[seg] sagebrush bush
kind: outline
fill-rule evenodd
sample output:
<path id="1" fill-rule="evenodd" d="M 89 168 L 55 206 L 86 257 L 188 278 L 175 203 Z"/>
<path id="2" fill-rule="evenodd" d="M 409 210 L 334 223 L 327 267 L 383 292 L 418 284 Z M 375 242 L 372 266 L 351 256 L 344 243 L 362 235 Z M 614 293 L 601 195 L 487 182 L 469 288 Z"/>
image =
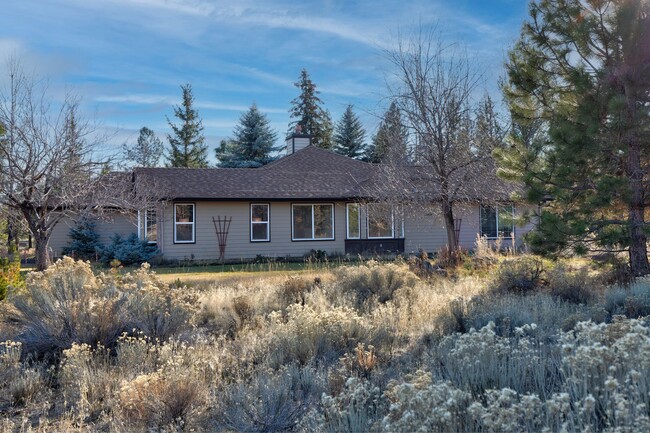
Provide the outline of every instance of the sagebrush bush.
<path id="1" fill-rule="evenodd" d="M 191 303 L 187 301 L 182 291 L 174 291 L 155 277 L 146 266 L 139 270 L 121 277 L 114 275 L 94 275 L 88 263 L 64 258 L 42 272 L 34 272 L 28 275 L 25 289 L 8 300 L 11 306 L 5 319 L 11 326 L 16 340 L 22 343 L 24 352 L 41 357 L 56 356 L 76 343 L 113 349 L 122 334 L 139 330 L 154 338 L 165 339 L 188 327 L 191 314 Z"/>
<path id="2" fill-rule="evenodd" d="M 385 303 L 394 299 L 398 291 L 404 291 L 413 290 L 420 279 L 414 273 L 409 270 L 407 265 L 388 264 L 382 265 L 373 261 L 369 261 L 365 265 L 353 267 L 342 267 L 334 270 L 334 274 L 337 280 L 337 284 L 342 292 L 350 294 L 356 299 L 356 308 L 360 310 L 367 310 L 378 304 Z"/>
<path id="3" fill-rule="evenodd" d="M 493 292 L 501 294 L 508 293 L 521 294 L 529 294 L 534 292 L 542 285 L 545 271 L 543 262 L 539 258 L 528 256 L 507 260 L 501 263 L 497 271 L 492 287 Z"/>

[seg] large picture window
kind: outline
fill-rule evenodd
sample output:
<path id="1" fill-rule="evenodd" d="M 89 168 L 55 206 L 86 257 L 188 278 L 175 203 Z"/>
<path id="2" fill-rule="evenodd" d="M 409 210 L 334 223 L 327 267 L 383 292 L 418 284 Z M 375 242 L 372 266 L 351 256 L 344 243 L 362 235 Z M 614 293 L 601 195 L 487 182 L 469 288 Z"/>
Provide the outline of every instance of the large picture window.
<path id="1" fill-rule="evenodd" d="M 348 203 L 346 206 L 347 235 L 347 239 L 360 239 L 360 218 L 359 203 Z"/>
<path id="2" fill-rule="evenodd" d="M 334 240 L 334 209 L 333 204 L 292 204 L 292 240 Z"/>
<path id="3" fill-rule="evenodd" d="M 148 242 L 153 244 L 157 243 L 157 217 L 155 209 L 148 209 L 145 213 L 145 237 Z"/>
<path id="4" fill-rule="evenodd" d="M 250 240 L 253 242 L 261 242 L 270 241 L 270 208 L 269 204 L 251 204 L 251 227 Z"/>
<path id="5" fill-rule="evenodd" d="M 367 220 L 368 238 L 394 238 L 394 220 L 392 206 L 388 204 L 380 203 L 369 203 L 367 206 Z"/>
<path id="6" fill-rule="evenodd" d="M 191 203 L 178 203 L 174 205 L 174 243 L 193 243 L 195 240 L 195 205 Z"/>
<path id="7" fill-rule="evenodd" d="M 499 237 L 510 238 L 513 236 L 514 228 L 514 222 L 513 218 L 514 214 L 514 209 L 512 205 L 487 206 L 481 205 L 480 210 L 481 236 L 485 236 L 490 239 L 494 239 Z"/>

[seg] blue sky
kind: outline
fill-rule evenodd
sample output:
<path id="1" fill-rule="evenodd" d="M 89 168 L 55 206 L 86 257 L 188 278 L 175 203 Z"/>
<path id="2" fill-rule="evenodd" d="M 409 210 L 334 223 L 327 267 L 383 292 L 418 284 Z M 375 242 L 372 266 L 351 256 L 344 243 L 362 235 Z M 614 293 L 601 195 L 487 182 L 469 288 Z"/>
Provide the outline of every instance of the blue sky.
<path id="1" fill-rule="evenodd" d="M 348 104 L 353 104 L 371 136 L 377 124 L 377 117 L 386 106 L 385 78 L 390 69 L 381 51 L 394 46 L 399 34 L 408 34 L 419 26 L 437 25 L 447 42 L 457 42 L 465 46 L 478 67 L 485 71 L 486 89 L 499 99 L 496 87 L 505 54 L 517 37 L 527 9 L 526 0 L 378 0 L 230 1 L 208 0 L 11 0 L 2 5 L 0 16 L 0 62 L 13 55 L 50 80 L 50 92 L 56 98 L 70 91 L 82 97 L 82 111 L 112 133 L 113 144 L 136 139 L 139 127 L 148 126 L 163 138 L 169 130 L 165 116 L 172 116 L 172 105 L 180 101 L 180 83 L 191 83 L 212 154 L 220 139 L 229 135 L 242 112 L 254 102 L 269 118 L 282 138 L 287 129 L 289 104 L 299 91 L 293 86 L 302 68 L 306 68 L 320 91 L 322 99 L 336 121 Z"/>

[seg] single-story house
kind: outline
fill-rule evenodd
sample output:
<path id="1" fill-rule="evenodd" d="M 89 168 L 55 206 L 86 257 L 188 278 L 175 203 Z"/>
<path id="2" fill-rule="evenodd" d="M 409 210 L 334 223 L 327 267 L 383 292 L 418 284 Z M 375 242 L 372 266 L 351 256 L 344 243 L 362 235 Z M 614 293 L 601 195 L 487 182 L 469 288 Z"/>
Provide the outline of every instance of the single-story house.
<path id="1" fill-rule="evenodd" d="M 356 254 L 364 252 L 435 252 L 447 244 L 447 236 L 442 218 L 433 211 L 425 209 L 414 210 L 386 202 L 374 202 L 369 199 L 368 186 L 377 177 L 378 165 L 355 160 L 311 145 L 309 136 L 295 135 L 288 139 L 287 155 L 260 168 L 136 168 L 133 177 L 153 179 L 165 197 L 156 206 L 130 214 L 117 214 L 109 221 L 98 221 L 97 226 L 101 241 L 106 243 L 114 232 L 126 235 L 135 232 L 139 237 L 157 245 L 166 260 L 233 260 L 266 257 L 301 257 L 313 250 L 334 254 Z M 474 247 L 478 235 L 494 239 L 500 236 L 504 238 L 504 245 L 521 245 L 521 235 L 532 227 L 515 227 L 510 217 L 503 216 L 521 211 L 504 197 L 499 204 L 481 205 L 479 201 L 473 201 L 455 210 L 459 245 L 469 249 Z M 55 228 L 50 243 L 51 252 L 57 256 L 69 241 L 68 233 L 74 221 L 65 220 Z"/>

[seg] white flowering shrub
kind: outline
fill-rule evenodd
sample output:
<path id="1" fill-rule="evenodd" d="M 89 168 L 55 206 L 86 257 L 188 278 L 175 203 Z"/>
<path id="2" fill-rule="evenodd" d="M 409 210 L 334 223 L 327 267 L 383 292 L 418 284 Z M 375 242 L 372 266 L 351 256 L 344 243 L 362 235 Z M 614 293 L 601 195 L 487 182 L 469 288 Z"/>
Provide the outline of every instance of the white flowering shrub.
<path id="1" fill-rule="evenodd" d="M 432 355 L 432 360 L 437 367 L 442 377 L 450 381 L 456 386 L 469 392 L 475 397 L 482 395 L 489 389 L 512 388 L 521 393 L 534 392 L 545 398 L 559 388 L 561 379 L 559 368 L 559 353 L 536 339 L 537 324 L 525 325 L 515 328 L 512 338 L 497 335 L 494 322 L 490 323 L 478 331 L 472 328 L 467 334 L 455 334 L 444 338 Z"/>
<path id="2" fill-rule="evenodd" d="M 378 387 L 371 382 L 354 377 L 350 377 L 346 382 L 343 391 L 336 395 L 323 394 L 321 399 L 322 411 L 316 418 L 319 431 L 331 433 L 358 433 L 378 430 L 382 414 L 385 410 L 385 401 L 381 397 L 381 392 Z"/>

